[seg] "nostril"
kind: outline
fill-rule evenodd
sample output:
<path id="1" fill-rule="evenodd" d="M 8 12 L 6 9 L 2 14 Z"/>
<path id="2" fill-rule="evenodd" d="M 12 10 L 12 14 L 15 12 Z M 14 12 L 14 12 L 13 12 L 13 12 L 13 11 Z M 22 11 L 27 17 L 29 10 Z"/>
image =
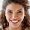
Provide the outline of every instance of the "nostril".
<path id="1" fill-rule="evenodd" d="M 18 16 L 14 15 L 13 17 L 12 15 L 12 20 L 17 20 L 18 18 Z"/>
<path id="2" fill-rule="evenodd" d="M 16 17 L 12 17 L 13 20 L 16 20 Z"/>
<path id="3" fill-rule="evenodd" d="M 15 18 L 13 18 L 13 20 L 18 20 Z"/>
<path id="4" fill-rule="evenodd" d="M 15 21 L 18 19 L 14 18 L 11 20 Z"/>

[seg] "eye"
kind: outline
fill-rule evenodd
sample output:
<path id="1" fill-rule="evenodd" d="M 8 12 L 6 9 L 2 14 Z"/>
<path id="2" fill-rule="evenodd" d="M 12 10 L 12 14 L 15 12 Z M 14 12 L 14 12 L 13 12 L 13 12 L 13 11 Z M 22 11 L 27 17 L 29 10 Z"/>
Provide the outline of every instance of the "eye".
<path id="1" fill-rule="evenodd" d="M 22 11 L 18 11 L 17 13 L 22 13 Z"/>
<path id="2" fill-rule="evenodd" d="M 11 9 L 9 12 L 8 10 L 8 13 L 12 13 Z"/>

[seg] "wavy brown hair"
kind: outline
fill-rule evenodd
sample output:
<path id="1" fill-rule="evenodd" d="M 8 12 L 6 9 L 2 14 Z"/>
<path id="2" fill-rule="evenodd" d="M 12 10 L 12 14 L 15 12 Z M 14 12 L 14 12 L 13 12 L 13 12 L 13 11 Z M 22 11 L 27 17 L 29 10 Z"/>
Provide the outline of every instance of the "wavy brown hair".
<path id="1" fill-rule="evenodd" d="M 22 22 L 22 28 L 23 30 L 27 27 L 29 27 L 28 22 L 29 18 L 28 20 L 29 16 L 27 12 L 27 10 L 28 8 L 26 4 L 29 2 L 26 0 L 3 0 L 2 11 L 2 16 L 3 20 L 2 24 L 4 29 L 9 26 L 9 24 L 7 20 L 6 21 L 5 13 L 6 7 L 7 5 L 12 3 L 16 3 L 20 4 L 24 7 L 26 16 L 24 18 Z"/>

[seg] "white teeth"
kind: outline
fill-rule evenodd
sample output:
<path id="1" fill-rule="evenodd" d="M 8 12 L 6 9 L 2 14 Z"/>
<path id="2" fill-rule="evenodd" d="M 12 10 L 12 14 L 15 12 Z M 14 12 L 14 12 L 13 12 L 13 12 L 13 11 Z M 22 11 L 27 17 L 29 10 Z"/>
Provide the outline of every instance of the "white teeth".
<path id="1" fill-rule="evenodd" d="M 17 21 L 11 21 L 14 22 L 19 22 Z"/>

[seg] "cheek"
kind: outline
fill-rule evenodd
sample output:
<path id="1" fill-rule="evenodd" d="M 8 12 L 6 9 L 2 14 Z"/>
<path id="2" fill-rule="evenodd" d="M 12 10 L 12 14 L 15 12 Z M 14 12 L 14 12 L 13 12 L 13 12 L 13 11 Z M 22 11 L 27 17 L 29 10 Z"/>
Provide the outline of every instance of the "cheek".
<path id="1" fill-rule="evenodd" d="M 6 14 L 6 19 L 9 23 L 9 18 L 10 20 L 12 16 L 8 14 Z"/>
<path id="2" fill-rule="evenodd" d="M 16 19 L 18 20 L 19 19 L 23 19 L 25 17 L 23 16 L 17 16 Z M 8 14 L 7 18 L 10 19 L 12 19 L 13 18 L 11 14 L 10 17 Z"/>
<path id="3" fill-rule="evenodd" d="M 8 15 L 7 18 L 9 20 L 7 20 L 9 23 L 12 18 L 12 15 Z"/>
<path id="4" fill-rule="evenodd" d="M 25 16 L 21 15 L 22 16 L 18 15 L 17 14 L 16 19 L 21 21 L 25 18 L 23 17 Z M 12 19 L 12 15 L 8 15 L 10 14 L 6 15 L 6 18 L 8 22 Z"/>
<path id="5" fill-rule="evenodd" d="M 24 18 L 24 15 L 20 15 L 22 16 L 19 16 L 19 18 L 22 22 Z"/>

